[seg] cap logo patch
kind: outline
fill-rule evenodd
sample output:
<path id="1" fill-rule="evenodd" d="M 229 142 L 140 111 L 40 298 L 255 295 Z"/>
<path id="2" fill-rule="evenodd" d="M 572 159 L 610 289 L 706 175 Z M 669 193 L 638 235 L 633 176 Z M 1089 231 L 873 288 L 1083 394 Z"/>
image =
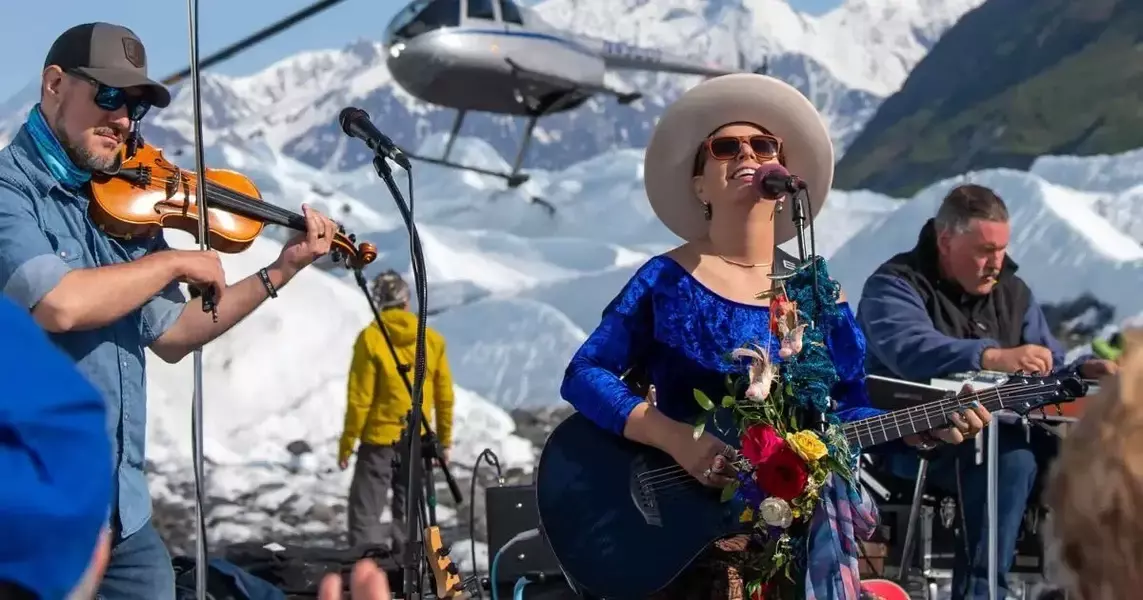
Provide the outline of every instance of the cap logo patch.
<path id="1" fill-rule="evenodd" d="M 139 40 L 131 37 L 124 37 L 122 40 L 126 60 L 135 67 L 140 69 L 145 67 L 145 51 L 143 46 Z"/>

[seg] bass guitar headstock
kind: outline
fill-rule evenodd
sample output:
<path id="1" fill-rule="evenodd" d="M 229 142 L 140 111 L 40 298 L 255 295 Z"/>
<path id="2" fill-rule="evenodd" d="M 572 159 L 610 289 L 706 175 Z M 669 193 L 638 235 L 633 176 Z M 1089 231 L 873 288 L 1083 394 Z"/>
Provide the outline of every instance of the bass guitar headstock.
<path id="1" fill-rule="evenodd" d="M 442 600 L 464 600 L 470 597 L 461 578 L 459 569 L 449 555 L 450 549 L 443 543 L 438 526 L 432 526 L 425 529 L 423 535 L 425 556 L 431 571 L 436 597 Z"/>

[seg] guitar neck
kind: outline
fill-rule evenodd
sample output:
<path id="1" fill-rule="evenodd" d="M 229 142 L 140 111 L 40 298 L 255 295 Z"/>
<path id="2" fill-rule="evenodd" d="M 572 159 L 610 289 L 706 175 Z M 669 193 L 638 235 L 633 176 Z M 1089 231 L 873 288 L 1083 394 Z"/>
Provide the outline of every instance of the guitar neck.
<path id="1" fill-rule="evenodd" d="M 974 402 L 978 402 L 990 412 L 1013 407 L 1039 403 L 1034 401 L 1048 395 L 1044 389 L 1022 384 L 1006 384 L 979 391 L 935 401 L 844 424 L 842 428 L 850 447 L 867 447 L 892 441 L 911 435 L 944 427 L 950 425 L 949 414 L 966 408 Z"/>

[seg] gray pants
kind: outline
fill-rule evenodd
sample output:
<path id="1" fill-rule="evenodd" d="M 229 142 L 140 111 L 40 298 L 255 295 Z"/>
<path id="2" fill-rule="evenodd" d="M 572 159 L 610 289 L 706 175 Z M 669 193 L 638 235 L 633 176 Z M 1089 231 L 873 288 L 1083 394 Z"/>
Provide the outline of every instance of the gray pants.
<path id="1" fill-rule="evenodd" d="M 350 546 L 369 545 L 387 545 L 395 552 L 403 552 L 405 532 L 405 506 L 407 490 L 407 460 L 398 460 L 399 465 L 394 466 L 394 459 L 398 457 L 398 447 L 361 444 L 358 450 L 355 468 L 348 499 L 348 539 Z M 390 508 L 393 517 L 386 537 L 385 527 L 380 520 L 390 487 L 392 492 Z"/>

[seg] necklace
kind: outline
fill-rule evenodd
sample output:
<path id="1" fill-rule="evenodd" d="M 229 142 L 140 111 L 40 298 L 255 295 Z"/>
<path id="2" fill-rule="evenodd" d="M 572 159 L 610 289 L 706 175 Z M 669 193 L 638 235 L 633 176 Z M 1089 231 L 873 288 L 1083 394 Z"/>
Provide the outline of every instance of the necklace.
<path id="1" fill-rule="evenodd" d="M 716 254 L 716 256 L 725 262 L 732 265 L 744 268 L 748 268 L 752 269 L 755 268 L 768 267 L 772 265 L 772 262 L 756 263 L 744 263 L 730 259 L 720 254 Z"/>

